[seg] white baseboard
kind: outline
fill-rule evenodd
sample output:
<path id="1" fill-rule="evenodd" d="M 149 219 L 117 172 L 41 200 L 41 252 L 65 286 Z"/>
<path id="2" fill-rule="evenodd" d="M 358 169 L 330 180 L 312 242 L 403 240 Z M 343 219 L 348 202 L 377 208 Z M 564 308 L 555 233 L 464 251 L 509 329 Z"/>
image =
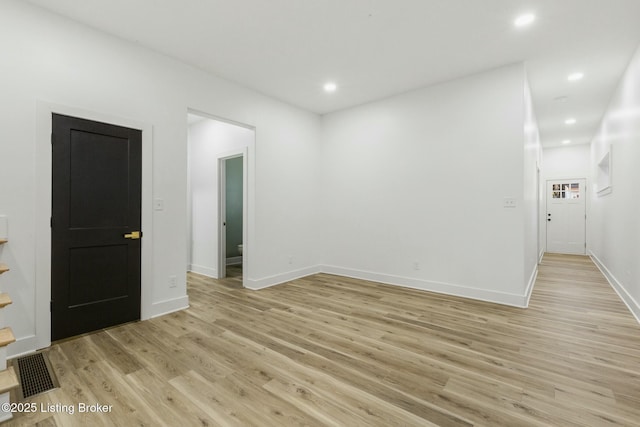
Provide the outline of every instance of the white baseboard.
<path id="1" fill-rule="evenodd" d="M 226 258 L 226 264 L 227 266 L 231 265 L 235 265 L 242 264 L 242 256 L 235 256 L 237 257 L 232 257 Z"/>
<path id="2" fill-rule="evenodd" d="M 495 303 L 518 307 L 525 308 L 527 303 L 527 296 L 473 288 L 460 285 L 403 277 L 358 270 L 335 266 L 325 266 L 321 266 L 321 271 L 325 273 L 382 283 L 392 285 L 427 291 L 485 301 Z"/>
<path id="3" fill-rule="evenodd" d="M 589 254 L 594 263 L 606 278 L 610 285 L 618 295 L 628 308 L 639 324 L 640 322 L 640 304 L 629 294 L 625 288 L 615 277 L 599 258 L 590 249 Z"/>
<path id="4" fill-rule="evenodd" d="M 30 335 L 25 337 L 17 338 L 15 342 L 6 347 L 6 353 L 7 359 L 11 359 L 35 352 L 40 349 L 37 344 L 37 337 L 34 335 Z M 151 314 L 141 320 L 145 320 L 185 309 L 189 307 L 189 303 L 188 296 L 185 296 L 152 304 Z"/>
<path id="5" fill-rule="evenodd" d="M 189 308 L 189 300 L 187 295 L 181 297 L 163 301 L 152 304 L 151 312 L 149 317 L 147 319 L 161 316 L 167 314 Z"/>
<path id="6" fill-rule="evenodd" d="M 246 289 L 257 290 L 262 289 L 280 284 L 297 279 L 319 273 L 321 272 L 320 266 L 314 266 L 288 272 L 259 279 L 246 279 Z"/>
<path id="7" fill-rule="evenodd" d="M 38 350 L 37 345 L 37 340 L 35 335 L 30 335 L 25 337 L 17 338 L 15 342 L 11 344 L 7 347 L 7 358 L 10 359 L 25 355 L 34 352 Z"/>
<path id="8" fill-rule="evenodd" d="M 218 273 L 216 268 L 201 266 L 193 264 L 192 263 L 189 267 L 189 271 L 206 276 L 212 278 L 217 279 L 218 277 Z"/>
<path id="9" fill-rule="evenodd" d="M 536 281 L 538 273 L 538 265 L 536 264 L 530 277 L 527 287 L 525 291 L 525 307 L 528 307 L 529 303 Z"/>

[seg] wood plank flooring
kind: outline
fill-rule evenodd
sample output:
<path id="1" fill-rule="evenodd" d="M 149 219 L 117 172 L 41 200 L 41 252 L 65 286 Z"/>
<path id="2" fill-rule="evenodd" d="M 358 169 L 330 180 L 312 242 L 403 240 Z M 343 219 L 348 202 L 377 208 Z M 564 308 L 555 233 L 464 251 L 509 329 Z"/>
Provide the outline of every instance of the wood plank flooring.
<path id="1" fill-rule="evenodd" d="M 151 320 L 132 323 L 57 343 L 48 352 L 62 388 L 28 399 L 53 411 L 18 414 L 5 425 L 74 426 L 421 426 L 640 426 L 640 327 L 588 257 L 547 254 L 544 258 L 528 310 L 321 274 L 260 291 L 242 290 L 238 275 L 231 269 L 229 279 L 217 281 L 189 274 L 190 309 Z M 78 403 L 111 405 L 111 413 L 77 413 Z M 73 405 L 76 413 L 56 412 L 56 405 Z"/>

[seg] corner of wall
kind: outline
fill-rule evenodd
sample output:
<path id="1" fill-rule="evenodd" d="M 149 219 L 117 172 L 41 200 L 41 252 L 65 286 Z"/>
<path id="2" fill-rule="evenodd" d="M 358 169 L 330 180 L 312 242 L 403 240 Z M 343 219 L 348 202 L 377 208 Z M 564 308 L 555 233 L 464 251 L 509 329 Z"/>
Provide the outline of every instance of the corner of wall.
<path id="1" fill-rule="evenodd" d="M 258 279 L 250 278 L 246 280 L 246 288 L 252 290 L 258 290 L 274 286 L 305 277 L 322 272 L 320 266 L 311 266 L 304 268 L 290 271 L 279 274 Z"/>
<path id="2" fill-rule="evenodd" d="M 164 315 L 189 308 L 189 300 L 188 296 L 182 296 L 180 297 L 171 299 L 153 303 L 148 317 L 141 319 L 142 320 L 146 320 L 152 318 L 158 317 Z"/>

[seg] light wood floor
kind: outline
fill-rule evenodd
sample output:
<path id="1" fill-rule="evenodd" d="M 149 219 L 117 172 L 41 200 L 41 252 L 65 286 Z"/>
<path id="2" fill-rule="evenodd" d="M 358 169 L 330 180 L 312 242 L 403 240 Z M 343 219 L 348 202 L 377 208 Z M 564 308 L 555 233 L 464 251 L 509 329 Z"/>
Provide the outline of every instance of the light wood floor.
<path id="1" fill-rule="evenodd" d="M 575 256 L 545 255 L 529 308 L 519 309 L 321 274 L 257 292 L 242 289 L 236 276 L 219 282 L 196 275 L 189 275 L 190 309 L 148 321 L 129 324 L 54 344 L 48 352 L 62 388 L 33 398 L 29 401 L 49 404 L 100 403 L 113 406 L 112 413 L 99 415 L 52 413 L 19 414 L 7 425 L 204 426 L 426 426 L 431 425 L 454 426 L 476 425 L 493 426 L 575 426 L 640 425 L 640 327 L 588 258 Z"/>

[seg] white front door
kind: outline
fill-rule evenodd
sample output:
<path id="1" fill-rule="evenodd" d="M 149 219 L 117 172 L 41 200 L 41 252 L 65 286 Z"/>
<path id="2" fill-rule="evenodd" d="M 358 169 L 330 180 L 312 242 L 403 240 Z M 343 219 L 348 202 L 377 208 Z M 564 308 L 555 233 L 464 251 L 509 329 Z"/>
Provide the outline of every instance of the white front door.
<path id="1" fill-rule="evenodd" d="M 586 248 L 586 239 L 585 235 L 586 223 L 585 196 L 585 179 L 577 179 L 573 180 L 547 180 L 547 210 L 546 214 L 547 226 L 547 252 L 574 254 L 585 254 Z"/>

